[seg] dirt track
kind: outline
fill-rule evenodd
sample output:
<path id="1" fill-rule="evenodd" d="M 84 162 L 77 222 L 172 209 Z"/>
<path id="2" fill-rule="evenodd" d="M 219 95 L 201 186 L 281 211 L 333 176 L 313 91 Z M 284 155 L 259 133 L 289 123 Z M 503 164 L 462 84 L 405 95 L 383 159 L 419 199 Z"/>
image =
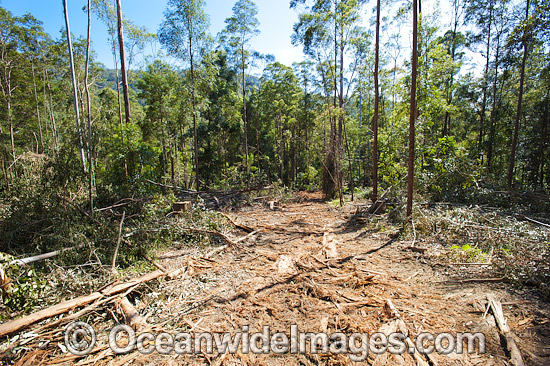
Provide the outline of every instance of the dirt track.
<path id="1" fill-rule="evenodd" d="M 223 251 L 176 249 L 159 255 L 159 263 L 168 269 L 176 269 L 186 265 L 187 271 L 180 277 L 165 281 L 128 297 L 149 325 L 143 329 L 158 332 L 192 332 L 234 333 L 249 325 L 249 333 L 262 332 L 262 326 L 269 326 L 271 333 L 280 332 L 290 335 L 291 324 L 297 325 L 300 332 L 357 334 L 396 331 L 397 322 L 385 305 L 390 299 L 401 317 L 412 340 L 421 332 L 439 333 L 484 332 L 487 340 L 487 354 L 434 354 L 429 358 L 421 357 L 427 365 L 507 365 L 508 357 L 504 352 L 491 316 L 484 319 L 486 297 L 489 292 L 503 302 L 505 315 L 521 349 L 527 365 L 548 365 L 550 361 L 550 337 L 549 308 L 525 292 L 513 291 L 509 283 L 460 283 L 457 279 L 468 277 L 466 273 L 435 265 L 426 251 L 410 249 L 411 243 L 396 240 L 397 229 L 382 221 L 374 225 L 357 225 L 351 219 L 356 207 L 332 208 L 321 200 L 321 195 L 302 193 L 295 202 L 277 206 L 275 211 L 259 203 L 227 214 L 257 231 L 250 235 L 237 229 L 227 235 L 239 244 L 227 246 Z M 115 357 L 106 346 L 106 331 L 98 336 L 100 351 L 80 360 L 79 364 L 144 365 L 210 364 L 215 365 L 341 365 L 354 364 L 347 354 L 287 354 L 277 355 L 231 354 L 168 355 L 132 353 Z M 369 353 L 365 364 L 384 365 L 417 365 L 420 360 L 407 352 L 401 355 Z M 87 319 L 98 329 L 107 330 L 115 324 L 110 314 Z M 78 360 L 65 358 L 67 365 Z"/>
<path id="2" fill-rule="evenodd" d="M 487 338 L 487 355 L 433 355 L 430 361 L 442 365 L 506 365 L 507 358 L 502 349 L 492 317 L 483 318 L 486 294 L 491 293 L 503 301 L 506 316 L 512 329 L 519 337 L 518 342 L 528 365 L 544 365 L 549 363 L 549 335 L 548 311 L 526 303 L 525 294 L 511 293 L 509 284 L 493 283 L 461 283 L 453 280 L 444 268 L 433 268 L 429 258 L 423 254 L 407 249 L 411 243 L 394 241 L 396 230 L 390 227 L 370 230 L 349 223 L 355 208 L 333 209 L 321 200 L 320 195 L 303 193 L 297 202 L 279 206 L 275 212 L 264 206 L 247 207 L 230 214 L 240 222 L 262 231 L 242 242 L 243 250 L 232 248 L 217 256 L 212 268 L 198 268 L 192 275 L 205 285 L 199 300 L 195 302 L 197 294 L 187 282 L 168 285 L 169 298 L 174 299 L 179 293 L 183 303 L 178 300 L 165 304 L 165 309 L 174 316 L 173 321 L 159 313 L 159 320 L 169 321 L 173 329 L 216 332 L 236 332 L 246 325 L 250 326 L 250 333 L 260 331 L 267 324 L 271 331 L 290 334 L 290 324 L 296 324 L 301 331 L 351 334 L 357 332 L 372 334 L 388 327 L 392 320 L 384 304 L 389 298 L 400 313 L 413 340 L 418 333 L 463 332 L 483 332 Z M 207 355 L 170 357 L 155 355 L 134 357 L 135 364 L 162 363 L 301 365 L 306 364 L 353 364 L 347 355 L 319 354 L 254 355 L 237 354 L 211 357 Z M 415 365 L 417 361 L 409 354 L 397 356 L 386 353 L 380 356 L 370 353 L 366 362 L 378 365 Z M 166 260 L 165 265 L 174 267 L 182 263 Z M 243 237 L 246 233 L 234 231 L 235 237 Z"/>

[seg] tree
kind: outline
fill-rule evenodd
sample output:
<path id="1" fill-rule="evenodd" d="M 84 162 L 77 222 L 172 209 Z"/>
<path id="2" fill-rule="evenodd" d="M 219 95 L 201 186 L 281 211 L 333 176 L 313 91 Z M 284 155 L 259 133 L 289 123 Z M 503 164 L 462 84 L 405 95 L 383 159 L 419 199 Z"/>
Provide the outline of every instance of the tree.
<path id="1" fill-rule="evenodd" d="M 373 147 L 373 190 L 372 199 L 375 203 L 378 198 L 378 133 L 379 111 L 379 50 L 380 28 L 380 0 L 377 0 L 376 17 L 375 59 L 374 74 L 374 80 L 375 102 L 373 124 L 373 134 L 374 138 Z"/>
<path id="2" fill-rule="evenodd" d="M 93 179 L 93 157 L 92 134 L 92 123 L 91 100 L 89 86 L 89 75 L 90 53 L 90 49 L 91 17 L 91 0 L 88 0 L 87 7 L 88 22 L 87 33 L 86 55 L 85 74 L 84 80 L 87 103 L 87 116 L 88 138 L 88 169 L 89 187 L 88 185 L 90 215 L 93 217 L 93 188 L 94 184 Z"/>
<path id="3" fill-rule="evenodd" d="M 522 112 L 522 105 L 524 88 L 525 72 L 525 68 L 528 55 L 529 40 L 530 34 L 529 26 L 528 22 L 529 18 L 529 14 L 530 0 L 527 0 L 525 10 L 525 21 L 522 25 L 523 31 L 522 29 L 523 34 L 521 38 L 521 42 L 523 49 L 523 54 L 520 69 L 520 80 L 518 100 L 515 120 L 513 137 L 511 149 L 510 162 L 508 170 L 507 183 L 508 188 L 511 189 L 514 173 L 517 144 L 518 144 L 519 124 Z"/>
<path id="4" fill-rule="evenodd" d="M 416 94 L 417 84 L 418 46 L 418 19 L 417 0 L 413 0 L 413 37 L 411 71 L 411 84 L 410 107 L 409 139 L 408 173 L 408 182 L 407 199 L 406 216 L 411 218 L 412 212 L 414 181 L 415 153 L 415 126 L 417 114 Z"/>
<path id="5" fill-rule="evenodd" d="M 332 85 L 333 97 L 332 112 L 330 116 L 330 127 L 329 145 L 323 169 L 323 190 L 326 196 L 332 197 L 339 193 L 341 203 L 343 203 L 343 185 L 342 162 L 344 150 L 344 125 L 345 121 L 344 106 L 348 94 L 344 92 L 345 76 L 345 55 L 357 30 L 360 18 L 360 10 L 365 1 L 361 0 L 290 0 L 290 7 L 296 9 L 303 5 L 307 5 L 304 11 L 299 14 L 299 21 L 294 24 L 292 39 L 293 44 L 302 44 L 305 54 L 311 57 L 318 57 L 319 64 L 325 63 L 325 67 L 333 68 L 332 70 L 328 69 L 326 76 L 332 76 Z M 319 50 L 327 51 L 328 55 L 327 60 L 321 60 Z M 333 61 L 331 66 L 327 62 L 329 58 Z M 329 85 L 328 80 L 325 80 L 325 85 Z"/>
<path id="6" fill-rule="evenodd" d="M 159 39 L 162 45 L 167 48 L 168 52 L 174 56 L 183 59 L 189 63 L 190 67 L 191 89 L 192 93 L 192 111 L 194 146 L 195 174 L 195 184 L 198 191 L 200 187 L 199 172 L 197 129 L 196 88 L 195 71 L 195 62 L 200 56 L 199 51 L 208 39 L 207 31 L 209 24 L 208 17 L 204 12 L 205 0 L 170 0 L 165 15 L 165 19 L 161 25 L 159 32 Z"/>
<path id="7" fill-rule="evenodd" d="M 70 30 L 68 13 L 67 6 L 67 0 L 63 0 L 64 11 L 66 28 L 66 32 L 67 42 L 70 64 L 71 79 L 72 79 L 73 96 L 74 100 L 73 101 L 78 135 L 80 158 L 83 166 L 83 170 L 86 171 L 86 161 L 83 144 L 81 123 L 78 102 L 78 90 L 76 78 L 75 73 L 74 60 L 73 49 Z"/>
<path id="8" fill-rule="evenodd" d="M 117 0 L 117 20 L 118 36 L 120 56 L 122 79 L 124 101 L 125 111 L 125 117 L 126 123 L 130 123 L 131 117 L 129 94 L 126 66 L 126 62 L 124 42 L 123 20 L 122 13 L 121 4 L 121 0 Z"/>
<path id="9" fill-rule="evenodd" d="M 247 111 L 246 104 L 246 71 L 251 53 L 249 49 L 249 43 L 252 38 L 259 34 L 258 26 L 259 22 L 256 17 L 258 11 L 255 3 L 251 0 L 238 0 L 233 7 L 233 16 L 225 20 L 226 26 L 224 32 L 229 38 L 229 44 L 234 58 L 238 61 L 241 72 L 243 113 L 244 137 L 245 159 L 247 174 L 247 186 L 249 185 L 250 175 L 250 170 L 248 144 Z"/>

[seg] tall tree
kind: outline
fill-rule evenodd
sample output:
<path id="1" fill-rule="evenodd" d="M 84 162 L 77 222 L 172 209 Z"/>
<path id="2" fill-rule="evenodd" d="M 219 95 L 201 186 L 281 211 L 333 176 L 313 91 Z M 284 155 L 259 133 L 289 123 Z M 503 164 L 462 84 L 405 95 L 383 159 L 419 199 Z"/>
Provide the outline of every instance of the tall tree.
<path id="1" fill-rule="evenodd" d="M 345 114 L 343 109 L 347 96 L 344 87 L 346 77 L 345 55 L 357 30 L 360 18 L 360 10 L 365 1 L 361 0 L 290 0 L 290 7 L 296 9 L 305 4 L 305 8 L 299 15 L 299 21 L 294 25 L 292 39 L 293 44 L 302 44 L 307 55 L 314 57 L 319 56 L 319 65 L 331 59 L 333 69 L 326 74 L 332 76 L 331 80 L 333 96 L 332 112 L 330 116 L 330 132 L 328 149 L 323 167 L 323 190 L 326 196 L 333 197 L 337 192 L 342 203 L 342 191 L 343 185 L 342 162 L 344 150 L 344 132 Z M 327 56 L 325 60 L 321 60 L 319 50 L 326 52 Z M 328 85 L 328 79 L 325 84 Z"/>
<path id="2" fill-rule="evenodd" d="M 525 68 L 528 55 L 529 39 L 528 41 L 529 33 L 528 27 L 530 0 L 526 0 L 525 16 L 525 20 L 523 24 L 523 36 L 521 37 L 521 41 L 523 48 L 523 53 L 520 71 L 520 79 L 518 100 L 515 120 L 513 137 L 511 149 L 510 162 L 508 170 L 507 183 L 509 189 L 511 188 L 514 174 L 515 162 L 519 131 L 519 124 L 522 112 L 522 105 L 524 88 Z"/>
<path id="3" fill-rule="evenodd" d="M 91 20 L 91 0 L 88 0 L 87 7 L 88 24 L 87 29 L 86 59 L 85 70 L 85 77 L 84 81 L 85 85 L 85 90 L 87 102 L 87 116 L 88 138 L 88 174 L 89 184 L 88 188 L 90 214 L 93 218 L 93 188 L 94 184 L 93 179 L 94 176 L 93 171 L 93 156 L 92 133 L 92 123 L 91 100 L 89 86 L 89 66 L 90 62 Z"/>
<path id="4" fill-rule="evenodd" d="M 407 201 L 406 212 L 406 216 L 411 217 L 412 213 L 414 182 L 415 154 L 415 126 L 417 115 L 416 93 L 417 85 L 418 49 L 418 9 L 417 0 L 413 0 L 413 38 L 412 51 L 411 74 L 410 112 L 409 133 L 408 179 Z"/>
<path id="5" fill-rule="evenodd" d="M 86 171 L 86 159 L 84 151 L 82 135 L 82 129 L 81 125 L 79 108 L 78 103 L 78 90 L 74 64 L 74 60 L 73 47 L 72 43 L 69 23 L 69 19 L 67 7 L 67 0 L 63 0 L 64 13 L 65 17 L 66 33 L 71 75 L 73 92 L 73 102 L 74 106 L 77 129 L 79 145 L 79 149 L 81 162 L 83 166 L 83 170 Z"/>
<path id="6" fill-rule="evenodd" d="M 247 186 L 249 185 L 250 175 L 250 169 L 248 145 L 247 111 L 246 102 L 246 70 L 248 67 L 249 59 L 252 53 L 249 49 L 249 43 L 252 38 L 259 34 L 258 26 L 259 22 L 256 17 L 258 12 L 256 4 L 251 0 L 238 0 L 233 7 L 233 16 L 225 20 L 226 26 L 223 32 L 229 36 L 229 43 L 231 47 L 233 55 L 238 59 L 239 67 L 241 71 L 243 114 L 245 158 L 247 174 Z"/>
<path id="7" fill-rule="evenodd" d="M 372 199 L 375 203 L 378 199 L 378 133 L 379 111 L 379 52 L 380 30 L 380 0 L 377 0 L 376 19 L 375 53 L 374 81 L 375 102 L 373 124 L 373 190 Z"/>
<path id="8" fill-rule="evenodd" d="M 200 56 L 199 49 L 204 46 L 208 39 L 207 33 L 209 24 L 208 18 L 204 11 L 205 0 L 169 0 L 164 20 L 159 31 L 159 39 L 162 45 L 167 48 L 168 52 L 174 56 L 189 62 L 191 83 L 192 98 L 192 111 L 194 146 L 195 174 L 195 183 L 197 191 L 200 189 L 197 130 L 196 82 L 195 77 L 195 63 Z"/>
<path id="9" fill-rule="evenodd" d="M 124 39 L 123 20 L 122 13 L 121 0 L 117 0 L 117 22 L 118 36 L 121 68 L 123 91 L 125 111 L 125 119 L 126 123 L 129 123 L 131 119 L 131 115 L 129 97 L 129 91 L 127 78 L 126 63 L 125 49 L 124 44 Z"/>

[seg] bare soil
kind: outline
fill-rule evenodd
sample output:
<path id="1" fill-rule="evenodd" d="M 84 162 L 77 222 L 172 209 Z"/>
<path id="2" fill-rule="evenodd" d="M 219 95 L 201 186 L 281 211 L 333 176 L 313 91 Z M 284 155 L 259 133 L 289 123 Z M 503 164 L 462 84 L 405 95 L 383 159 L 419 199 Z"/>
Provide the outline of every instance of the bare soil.
<path id="1" fill-rule="evenodd" d="M 323 201 L 320 194 L 303 192 L 291 203 L 276 205 L 274 210 L 261 202 L 227 213 L 239 222 L 260 231 L 210 256 L 206 249 L 175 249 L 159 255 L 159 263 L 168 269 L 175 269 L 187 264 L 186 273 L 174 280 L 165 280 L 128 297 L 149 325 L 146 330 L 170 332 L 193 332 L 234 333 L 249 325 L 250 333 L 261 332 L 263 326 L 270 326 L 271 333 L 280 332 L 290 335 L 291 325 L 296 324 L 301 332 L 352 333 L 373 333 L 390 329 L 393 318 L 386 306 L 387 300 L 391 300 L 405 324 L 412 341 L 422 332 L 438 333 L 481 332 L 486 336 L 487 353 L 434 355 L 429 358 L 422 357 L 429 365 L 509 365 L 509 357 L 504 351 L 494 320 L 490 314 L 484 317 L 487 295 L 492 294 L 502 302 L 505 315 L 527 365 L 550 365 L 550 306 L 539 299 L 534 291 L 527 288 L 520 289 L 511 284 L 497 279 L 486 281 L 488 274 L 477 267 L 448 267 L 430 259 L 430 248 L 411 248 L 411 242 L 398 240 L 398 229 L 383 221 L 376 224 L 357 224 L 353 217 L 357 207 L 350 204 L 343 208 L 333 208 Z M 115 357 L 106 346 L 105 336 L 100 334 L 98 344 L 104 348 L 86 358 L 66 357 L 51 358 L 51 353 L 44 352 L 33 359 L 65 364 L 154 365 L 344 365 L 353 364 L 347 354 L 239 354 L 162 355 L 155 353 L 146 356 L 136 352 Z M 383 354 L 377 355 L 370 352 L 364 364 L 379 365 L 416 365 L 418 361 L 408 352 L 402 355 Z M 86 319 L 98 328 L 107 330 L 115 324 L 116 313 L 95 313 Z M 248 234 L 237 229 L 227 235 L 235 242 Z"/>

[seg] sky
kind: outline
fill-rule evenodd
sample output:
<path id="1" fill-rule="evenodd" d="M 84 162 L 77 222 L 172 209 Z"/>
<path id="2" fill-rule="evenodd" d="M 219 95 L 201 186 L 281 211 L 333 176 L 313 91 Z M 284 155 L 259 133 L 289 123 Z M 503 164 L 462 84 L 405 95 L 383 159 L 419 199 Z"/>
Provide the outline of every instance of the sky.
<path id="1" fill-rule="evenodd" d="M 275 56 L 276 60 L 287 65 L 304 60 L 301 47 L 292 47 L 290 39 L 293 24 L 297 21 L 298 17 L 295 11 L 289 8 L 289 0 L 256 0 L 261 33 L 252 40 L 252 48 L 263 54 L 271 54 Z M 54 38 L 59 38 L 61 30 L 65 28 L 62 0 L 0 0 L 0 5 L 18 16 L 30 13 L 43 22 L 44 30 Z M 147 27 L 150 32 L 156 33 L 163 19 L 163 14 L 166 8 L 167 0 L 121 0 L 123 14 L 136 25 Z M 111 49 L 108 42 L 107 28 L 98 20 L 92 17 L 92 48 L 97 54 L 97 60 L 108 67 L 113 67 L 113 58 Z M 235 0 L 207 0 L 205 11 L 210 17 L 210 32 L 214 36 L 225 27 L 225 19 L 230 17 Z M 67 0 L 71 33 L 76 36 L 86 37 L 87 25 L 87 16 L 82 9 L 87 5 L 87 0 Z"/>
<path id="2" fill-rule="evenodd" d="M 289 8 L 289 0 L 254 0 L 258 8 L 258 17 L 261 33 L 251 40 L 252 49 L 261 53 L 274 55 L 277 61 L 289 66 L 304 59 L 301 47 L 293 47 L 290 39 L 293 25 L 298 19 L 297 13 Z M 42 22 L 46 32 L 56 39 L 60 37 L 60 31 L 65 28 L 62 0 L 0 0 L 0 5 L 19 16 L 29 12 Z M 121 0 L 124 15 L 136 25 L 147 27 L 150 32 L 156 33 L 163 19 L 166 6 L 168 0 Z M 109 68 L 114 68 L 112 49 L 109 44 L 107 29 L 100 20 L 92 17 L 92 49 L 96 52 L 97 60 Z M 206 12 L 210 18 L 210 33 L 215 36 L 225 27 L 225 20 L 232 15 L 232 8 L 236 0 L 206 0 Z M 87 0 L 67 0 L 71 33 L 76 36 L 85 37 L 87 28 L 87 16 L 83 9 L 87 5 Z M 401 28 L 402 33 L 403 49 L 401 53 L 401 62 L 410 56 L 411 33 L 409 24 Z M 364 26 L 368 26 L 368 20 L 373 14 L 372 9 L 376 2 L 372 1 L 364 9 Z M 479 55 L 469 53 L 472 63 L 464 69 L 480 70 L 478 65 Z M 447 18 L 448 0 L 440 0 L 443 23 Z M 145 49 L 145 54 L 153 54 L 160 50 L 160 45 L 153 49 Z M 382 16 L 388 15 L 383 12 Z"/>

